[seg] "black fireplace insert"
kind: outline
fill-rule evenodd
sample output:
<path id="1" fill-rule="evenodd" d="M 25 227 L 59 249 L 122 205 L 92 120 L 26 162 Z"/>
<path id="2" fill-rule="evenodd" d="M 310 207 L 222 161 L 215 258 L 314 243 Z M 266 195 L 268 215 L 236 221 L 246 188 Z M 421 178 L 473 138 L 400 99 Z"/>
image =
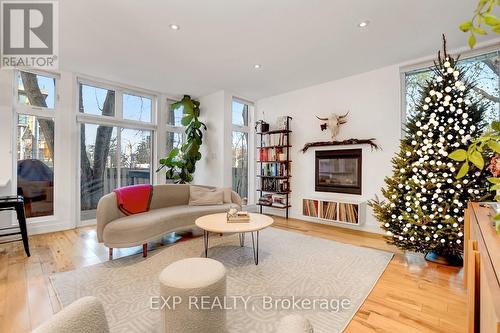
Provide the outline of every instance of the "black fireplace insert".
<path id="1" fill-rule="evenodd" d="M 347 150 L 320 150 L 315 152 L 315 190 L 321 192 L 332 192 L 362 195 L 362 149 L 349 149 Z"/>

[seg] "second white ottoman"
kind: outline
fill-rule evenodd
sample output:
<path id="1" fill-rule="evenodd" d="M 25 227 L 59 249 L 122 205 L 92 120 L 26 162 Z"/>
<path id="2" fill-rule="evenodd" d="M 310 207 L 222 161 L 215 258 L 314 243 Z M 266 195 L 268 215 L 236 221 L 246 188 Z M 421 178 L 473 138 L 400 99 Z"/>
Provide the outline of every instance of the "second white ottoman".
<path id="1" fill-rule="evenodd" d="M 174 307 L 169 308 L 165 307 L 162 311 L 162 328 L 164 333 L 217 333 L 226 332 L 225 327 L 226 317 L 225 310 L 218 308 L 207 309 L 206 305 L 211 304 L 216 297 L 222 302 L 226 294 L 226 270 L 222 263 L 212 259 L 206 258 L 188 258 L 173 263 L 168 266 L 161 272 L 159 277 L 160 283 L 160 295 L 166 299 L 170 296 L 171 298 L 176 297 L 182 301 Z M 202 304 L 201 301 L 202 297 L 209 302 Z"/>

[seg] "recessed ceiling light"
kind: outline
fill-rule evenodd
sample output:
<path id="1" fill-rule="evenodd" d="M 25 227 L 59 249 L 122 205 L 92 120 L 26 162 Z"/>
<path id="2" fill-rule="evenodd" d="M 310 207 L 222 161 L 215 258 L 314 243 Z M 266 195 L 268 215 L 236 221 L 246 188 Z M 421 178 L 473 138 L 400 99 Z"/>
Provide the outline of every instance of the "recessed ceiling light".
<path id="1" fill-rule="evenodd" d="M 361 22 L 358 24 L 358 27 L 363 28 L 367 27 L 369 25 L 370 21 L 366 20 Z"/>
<path id="2" fill-rule="evenodd" d="M 181 28 L 176 24 L 170 24 L 169 27 L 173 30 L 178 30 Z"/>
<path id="3" fill-rule="evenodd" d="M 254 69 L 260 69 L 261 67 L 261 65 L 259 64 L 255 64 L 254 67 Z"/>

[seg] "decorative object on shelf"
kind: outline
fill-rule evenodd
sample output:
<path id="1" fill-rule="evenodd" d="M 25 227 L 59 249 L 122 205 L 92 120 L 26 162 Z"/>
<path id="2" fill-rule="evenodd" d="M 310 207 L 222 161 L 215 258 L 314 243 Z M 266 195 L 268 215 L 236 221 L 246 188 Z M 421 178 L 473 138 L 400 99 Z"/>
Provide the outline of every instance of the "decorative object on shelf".
<path id="1" fill-rule="evenodd" d="M 256 176 L 259 178 L 260 188 L 256 190 L 260 193 L 260 197 L 258 201 L 259 211 L 262 215 L 263 207 L 269 207 L 285 209 L 285 217 L 288 218 L 290 205 L 289 203 L 290 185 L 291 170 L 290 149 L 290 123 L 291 117 L 285 117 L 282 121 L 286 121 L 286 125 L 284 128 L 257 132 L 260 137 L 260 146 L 256 148 L 259 150 L 257 163 L 260 163 L 260 173 Z"/>
<path id="2" fill-rule="evenodd" d="M 321 124 L 320 127 L 322 131 L 326 130 L 327 128 L 330 130 L 331 134 L 332 141 L 334 141 L 339 133 L 340 127 L 342 125 L 346 123 L 348 123 L 347 122 L 346 118 L 349 113 L 349 111 L 344 115 L 338 115 L 334 113 L 333 113 L 327 118 L 321 118 L 317 116 L 315 117 L 322 121 L 326 121 L 326 123 Z"/>
<path id="3" fill-rule="evenodd" d="M 483 170 L 485 166 L 485 158 L 490 160 L 486 170 L 490 172 L 492 176 L 486 179 L 493 185 L 490 189 L 496 192 L 495 199 L 497 203 L 500 202 L 500 131 L 500 121 L 493 121 L 487 131 L 478 138 L 472 141 L 466 149 L 457 149 L 449 155 L 449 158 L 463 163 L 456 177 L 459 179 L 463 177 L 468 173 L 472 173 L 477 172 L 477 169 Z M 497 231 L 500 235 L 500 214 L 496 214 L 494 217 Z M 472 165 L 478 169 L 471 168 L 470 165 Z"/>
<path id="4" fill-rule="evenodd" d="M 301 150 L 304 154 L 309 148 L 314 147 L 336 146 L 341 145 L 350 145 L 369 144 L 371 147 L 372 151 L 375 150 L 381 150 L 381 147 L 376 143 L 375 142 L 375 138 L 371 138 L 369 139 L 351 139 L 340 141 L 315 142 L 310 143 L 306 143 L 302 149 Z"/>
<path id="5" fill-rule="evenodd" d="M 464 212 L 468 201 L 477 201 L 487 194 L 486 181 L 479 170 L 455 180 L 454 173 L 461 168 L 461 163 L 451 159 L 447 156 L 457 149 L 466 149 L 469 140 L 480 136 L 485 107 L 481 100 L 474 99 L 471 93 L 474 85 L 464 79 L 465 70 L 457 65 L 457 59 L 449 56 L 444 49 L 444 58 L 439 51 L 434 70 L 434 75 L 422 88 L 422 98 L 413 117 L 407 122 L 406 135 L 401 141 L 400 150 L 393 159 L 393 175 L 385 179 L 386 187 L 381 190 L 386 200 L 375 199 L 369 202 L 377 219 L 386 233 L 387 242 L 405 250 L 427 253 L 432 252 L 436 254 L 427 256 L 428 261 L 439 256 L 448 258 L 450 264 L 459 261 L 463 252 Z"/>
<path id="6" fill-rule="evenodd" d="M 166 179 L 173 179 L 175 183 L 188 183 L 192 181 L 196 163 L 201 159 L 201 154 L 199 150 L 202 143 L 203 136 L 202 127 L 205 131 L 207 128 L 203 122 L 199 121 L 200 109 L 200 101 L 192 100 L 189 95 L 184 95 L 183 99 L 171 105 L 172 110 L 182 108 L 183 112 L 183 116 L 181 120 L 181 124 L 186 127 L 185 131 L 186 135 L 186 141 L 182 144 L 181 149 L 175 148 L 170 151 L 167 157 L 159 161 L 161 166 L 155 171 L 158 172 L 166 167 Z"/>
<path id="7" fill-rule="evenodd" d="M 258 120 L 255 124 L 255 131 L 259 133 L 264 133 L 269 131 L 269 124 L 263 120 Z"/>
<path id="8" fill-rule="evenodd" d="M 236 209 L 232 208 L 227 212 L 226 217 L 228 223 L 246 223 L 250 222 L 250 215 L 245 211 L 239 211 Z"/>
<path id="9" fill-rule="evenodd" d="M 364 203 L 352 203 L 333 200 L 313 199 L 303 199 L 303 215 L 309 217 L 318 218 L 318 220 L 325 222 L 330 222 L 343 223 L 353 225 L 359 225 L 361 220 L 360 216 L 361 206 Z"/>
<path id="10" fill-rule="evenodd" d="M 287 128 L 288 117 L 286 116 L 278 116 L 276 122 L 276 128 L 279 130 L 286 130 Z"/>

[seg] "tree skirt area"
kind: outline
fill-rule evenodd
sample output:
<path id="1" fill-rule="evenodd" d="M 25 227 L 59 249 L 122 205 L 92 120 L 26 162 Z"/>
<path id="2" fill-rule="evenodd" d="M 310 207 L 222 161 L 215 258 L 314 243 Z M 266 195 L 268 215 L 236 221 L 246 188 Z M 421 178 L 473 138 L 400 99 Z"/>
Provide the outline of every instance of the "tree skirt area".
<path id="1" fill-rule="evenodd" d="M 243 301 L 236 301 L 227 312 L 227 332 L 274 332 L 281 317 L 292 313 L 299 314 L 310 320 L 316 332 L 342 332 L 370 292 L 392 258 L 392 253 L 350 245 L 273 228 L 268 228 L 260 232 L 260 246 L 259 265 L 254 264 L 250 236 L 244 247 L 240 247 L 237 235 L 220 236 L 212 235 L 210 239 L 209 257 L 222 262 L 227 269 L 227 299 L 247 299 L 246 308 Z M 203 252 L 203 238 L 190 239 L 153 252 L 145 259 L 138 255 L 110 261 L 104 263 L 54 275 L 50 277 L 58 298 L 62 305 L 66 306 L 81 297 L 90 295 L 95 296 L 103 303 L 112 332 L 160 332 L 160 310 L 152 309 L 151 303 L 159 294 L 159 274 L 168 264 L 184 258 L 201 257 Z M 296 302 L 308 299 L 305 303 Z M 291 304 L 294 300 L 299 306 Z"/>

